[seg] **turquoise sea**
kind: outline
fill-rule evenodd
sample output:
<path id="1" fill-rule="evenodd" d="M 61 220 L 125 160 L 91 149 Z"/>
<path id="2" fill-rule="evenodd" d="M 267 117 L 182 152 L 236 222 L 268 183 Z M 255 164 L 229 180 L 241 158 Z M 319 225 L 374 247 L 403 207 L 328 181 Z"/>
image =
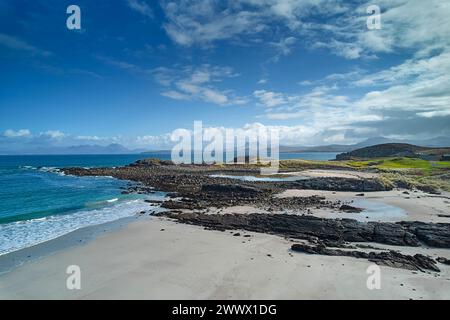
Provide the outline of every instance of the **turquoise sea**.
<path id="1" fill-rule="evenodd" d="M 109 167 L 122 166 L 143 158 L 154 157 L 165 159 L 170 159 L 170 154 L 158 154 L 144 155 L 66 155 L 62 156 L 50 155 L 26 156 L 0 156 L 0 255 L 34 245 L 60 236 L 80 228 L 103 223 L 131 216 L 140 211 L 150 209 L 149 204 L 145 202 L 142 195 L 121 195 L 122 190 L 129 182 L 107 177 L 78 177 L 63 175 L 57 168 L 72 167 Z M 336 153 L 311 153 L 299 154 L 288 153 L 281 154 L 280 158 L 285 159 L 301 158 L 305 159 L 328 160 L 335 158 Z M 163 198 L 163 193 L 156 193 L 152 198 Z"/>

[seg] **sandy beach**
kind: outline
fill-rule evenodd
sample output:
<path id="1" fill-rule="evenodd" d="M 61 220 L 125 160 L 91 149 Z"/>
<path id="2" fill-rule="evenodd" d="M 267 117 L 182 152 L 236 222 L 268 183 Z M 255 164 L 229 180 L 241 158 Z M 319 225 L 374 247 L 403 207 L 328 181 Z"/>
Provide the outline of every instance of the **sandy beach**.
<path id="1" fill-rule="evenodd" d="M 207 299 L 450 299 L 450 266 L 440 265 L 441 273 L 421 272 L 381 266 L 381 290 L 368 290 L 366 283 L 368 276 L 366 272 L 371 263 L 365 259 L 312 255 L 290 251 L 290 247 L 293 241 L 279 236 L 242 231 L 237 236 L 235 231 L 223 231 L 205 230 L 201 227 L 177 223 L 161 217 L 143 217 L 118 228 L 103 233 L 88 241 L 49 253 L 44 256 L 26 263 L 0 275 L 0 299 Z M 81 290 L 67 290 L 66 285 L 66 270 L 69 265 L 78 265 L 81 270 Z M 401 247 L 403 253 L 422 253 L 436 258 L 440 256 L 450 258 L 450 249 L 438 249 Z M 412 214 L 415 220 L 423 207 L 415 202 L 416 210 Z M 400 249 L 398 247 L 376 244 L 380 248 Z M 292 190 L 284 193 L 291 196 L 299 191 Z M 327 195 L 336 197 L 349 196 L 335 193 Z M 77 230 L 71 237 L 81 237 Z M 380 200 L 381 194 L 370 196 Z M 240 208 L 244 212 L 252 208 Z M 444 198 L 432 198 L 439 199 L 443 204 Z M 389 199 L 385 193 L 383 199 Z M 431 205 L 429 200 L 424 205 Z"/>
<path id="2" fill-rule="evenodd" d="M 254 182 L 234 178 L 212 177 L 217 171 L 216 167 L 177 166 L 152 162 L 136 166 L 113 169 L 74 169 L 68 172 L 78 175 L 103 175 L 142 182 L 124 189 L 124 193 L 154 194 L 155 187 L 169 193 L 158 200 L 147 200 L 148 210 L 142 208 L 131 217 L 100 225 L 82 228 L 61 237 L 21 250 L 0 256 L 0 299 L 450 299 L 450 267 L 446 262 L 450 257 L 448 246 L 449 193 L 433 194 L 415 189 L 386 188 L 372 173 L 340 170 L 309 170 L 290 173 L 307 176 L 312 180 L 298 180 Z M 68 290 L 66 283 L 69 276 L 66 272 L 69 266 L 79 266 L 81 289 Z M 370 275 L 367 269 L 376 262 L 380 272 L 380 289 L 369 289 L 367 282 Z M 294 243 L 308 248 L 294 251 Z M 423 225 L 428 227 L 419 232 L 414 229 Z M 224 172 L 245 174 L 246 170 L 234 171 Z M 155 212 L 155 204 L 162 208 Z M 329 252 L 318 251 L 322 247 Z M 342 209 L 345 204 L 350 210 Z"/>

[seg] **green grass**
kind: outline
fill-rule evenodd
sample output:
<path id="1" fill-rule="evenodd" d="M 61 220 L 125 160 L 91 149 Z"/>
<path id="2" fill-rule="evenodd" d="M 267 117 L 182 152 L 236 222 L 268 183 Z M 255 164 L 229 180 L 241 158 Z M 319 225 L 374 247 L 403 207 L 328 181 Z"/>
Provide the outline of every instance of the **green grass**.
<path id="1" fill-rule="evenodd" d="M 450 162 L 446 161 L 429 161 L 420 159 L 412 158 L 384 158 L 382 159 L 371 160 L 361 161 L 347 161 L 347 165 L 359 168 L 364 168 L 373 167 L 381 169 L 418 169 L 422 170 L 429 171 L 437 170 L 445 168 L 450 169 Z"/>
<path id="2" fill-rule="evenodd" d="M 380 173 L 380 179 L 387 184 L 403 187 L 412 188 L 416 188 L 429 191 L 443 190 L 450 191 L 450 161 L 429 161 L 415 158 L 397 157 L 395 158 L 380 158 L 368 160 L 325 161 L 301 160 L 286 160 L 280 161 L 280 169 L 289 170 L 328 169 L 348 169 L 362 171 L 374 171 Z"/>
<path id="3" fill-rule="evenodd" d="M 415 158 L 399 157 L 392 157 L 390 158 L 379 158 L 367 160 L 324 161 L 295 159 L 281 160 L 279 164 L 280 171 L 299 171 L 311 169 L 334 170 L 352 170 L 374 172 L 379 173 L 379 179 L 387 185 L 405 188 L 416 188 L 427 191 L 434 191 L 441 190 L 450 191 L 450 161 L 429 161 Z M 243 165 L 248 168 L 257 168 L 264 165 L 250 164 L 251 165 Z M 226 167 L 235 165 L 221 165 Z"/>

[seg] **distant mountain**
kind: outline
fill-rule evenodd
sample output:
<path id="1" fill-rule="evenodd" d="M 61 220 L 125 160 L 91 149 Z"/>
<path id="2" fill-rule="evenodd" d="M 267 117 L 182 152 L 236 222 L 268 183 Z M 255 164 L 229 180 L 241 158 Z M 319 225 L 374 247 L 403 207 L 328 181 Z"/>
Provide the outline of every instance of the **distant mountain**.
<path id="1" fill-rule="evenodd" d="M 292 153 L 311 152 L 349 152 L 358 149 L 382 144 L 397 143 L 409 144 L 418 146 L 427 147 L 436 147 L 441 148 L 450 147 L 450 137 L 441 136 L 435 138 L 424 140 L 409 140 L 391 139 L 383 137 L 375 137 L 369 138 L 357 144 L 345 145 L 336 144 L 320 146 L 304 147 L 280 146 L 280 152 Z"/>
<path id="2" fill-rule="evenodd" d="M 390 139 L 382 137 L 378 137 L 370 138 L 356 145 L 356 146 L 361 147 L 383 144 L 392 143 L 400 143 L 413 145 L 425 147 L 450 147 L 450 137 L 440 136 L 434 138 L 422 140 L 414 139 Z"/>
<path id="3" fill-rule="evenodd" d="M 139 153 L 141 154 L 145 154 L 143 155 L 150 154 L 148 155 L 157 154 L 170 154 L 171 152 L 171 150 L 146 150 L 148 151 L 143 151 Z"/>
<path id="4" fill-rule="evenodd" d="M 349 152 L 358 149 L 375 145 L 394 143 L 399 143 L 408 144 L 425 147 L 439 148 L 440 147 L 450 147 L 450 137 L 441 136 L 430 139 L 422 140 L 400 140 L 390 139 L 383 137 L 372 137 L 356 144 L 347 145 L 335 144 L 320 146 L 285 146 L 281 145 L 279 148 L 280 152 L 285 153 L 323 152 L 331 152 L 340 153 Z M 65 147 L 31 147 L 25 150 L 7 151 L 9 150 L 0 150 L 0 154 L 75 154 L 138 154 L 138 153 L 151 155 L 154 154 L 170 154 L 171 150 L 156 150 L 134 149 L 129 149 L 119 144 L 111 144 L 106 146 L 96 145 L 81 145 Z"/>
<path id="5" fill-rule="evenodd" d="M 63 147 L 41 147 L 33 148 L 26 150 L 22 150 L 14 152 L 2 152 L 2 154 L 19 154 L 42 155 L 64 155 L 87 154 L 129 154 L 138 153 L 142 150 L 131 150 L 119 144 L 111 144 L 106 146 L 96 145 L 83 145 Z"/>
<path id="6" fill-rule="evenodd" d="M 132 151 L 123 146 L 119 144 L 111 144 L 106 146 L 94 145 L 85 145 L 73 146 L 66 148 L 65 153 L 72 154 L 128 154 L 132 152 Z"/>
<path id="7" fill-rule="evenodd" d="M 442 156 L 450 152 L 450 148 L 438 148 L 426 147 L 402 143 L 389 143 L 383 144 L 360 148 L 349 152 L 339 154 L 336 156 L 336 160 L 365 159 L 369 159 L 385 157 L 409 157 L 420 158 L 428 160 L 441 160 Z"/>

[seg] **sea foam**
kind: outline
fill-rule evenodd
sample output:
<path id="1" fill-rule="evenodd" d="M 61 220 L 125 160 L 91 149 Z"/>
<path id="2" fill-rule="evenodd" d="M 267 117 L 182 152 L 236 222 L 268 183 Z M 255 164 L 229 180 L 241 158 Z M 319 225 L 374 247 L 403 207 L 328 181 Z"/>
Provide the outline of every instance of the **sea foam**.
<path id="1" fill-rule="evenodd" d="M 84 227 L 100 224 L 135 215 L 141 211 L 159 208 L 152 206 L 141 199 L 135 199 L 122 202 L 115 201 L 109 205 L 99 209 L 89 210 L 81 210 L 73 213 L 62 215 L 55 215 L 42 218 L 15 222 L 0 225 L 0 255 L 1 255 L 35 245 L 61 236 Z"/>

